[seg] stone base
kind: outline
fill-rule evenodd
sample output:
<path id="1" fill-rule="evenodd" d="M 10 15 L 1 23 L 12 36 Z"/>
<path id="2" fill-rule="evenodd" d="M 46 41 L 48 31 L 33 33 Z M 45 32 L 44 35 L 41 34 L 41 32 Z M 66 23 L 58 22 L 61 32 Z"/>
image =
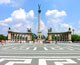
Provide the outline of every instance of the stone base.
<path id="1" fill-rule="evenodd" d="M 72 41 L 67 41 L 70 43 L 72 43 Z"/>
<path id="2" fill-rule="evenodd" d="M 29 41 L 30 44 L 34 42 L 33 41 Z"/>
<path id="3" fill-rule="evenodd" d="M 38 41 L 38 43 L 44 43 L 42 41 Z"/>
<path id="4" fill-rule="evenodd" d="M 7 40 L 6 43 L 13 43 L 9 40 Z"/>

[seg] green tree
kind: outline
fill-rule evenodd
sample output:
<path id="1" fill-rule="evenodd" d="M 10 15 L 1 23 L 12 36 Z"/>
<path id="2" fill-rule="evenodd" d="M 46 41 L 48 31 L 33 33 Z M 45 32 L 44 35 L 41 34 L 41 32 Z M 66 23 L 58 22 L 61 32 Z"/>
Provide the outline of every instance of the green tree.
<path id="1" fill-rule="evenodd" d="M 7 36 L 5 36 L 1 34 L 0 35 L 0 40 L 7 40 Z"/>
<path id="2" fill-rule="evenodd" d="M 35 41 L 33 40 L 37 39 L 37 35 L 33 33 L 32 34 L 32 40 Z"/>
<path id="3" fill-rule="evenodd" d="M 72 36 L 72 42 L 76 41 L 80 41 L 80 36 L 76 34 L 75 34 L 73 35 Z"/>
<path id="4" fill-rule="evenodd" d="M 42 39 L 46 39 L 45 35 L 42 35 L 41 37 Z"/>

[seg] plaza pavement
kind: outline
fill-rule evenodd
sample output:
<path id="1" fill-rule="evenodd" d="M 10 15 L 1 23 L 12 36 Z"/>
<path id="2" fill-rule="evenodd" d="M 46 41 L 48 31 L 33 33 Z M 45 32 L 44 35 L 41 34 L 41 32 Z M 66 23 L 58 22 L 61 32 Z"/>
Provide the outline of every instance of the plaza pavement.
<path id="1" fill-rule="evenodd" d="M 21 43 L 7 43 L 2 46 L 0 43 L 0 65 L 80 65 L 80 44 L 74 43 L 63 43 L 53 44 L 55 43 L 49 44 L 38 44 L 40 43 L 35 44 L 23 43 L 19 44 Z"/>

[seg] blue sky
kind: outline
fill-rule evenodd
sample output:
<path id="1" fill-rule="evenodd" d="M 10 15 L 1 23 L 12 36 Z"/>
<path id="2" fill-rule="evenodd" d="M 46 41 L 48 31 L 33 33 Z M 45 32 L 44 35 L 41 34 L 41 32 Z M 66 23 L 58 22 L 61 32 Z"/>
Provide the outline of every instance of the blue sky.
<path id="1" fill-rule="evenodd" d="M 12 31 L 23 32 L 27 32 L 27 28 L 31 28 L 33 30 L 31 31 L 37 34 L 38 30 L 37 31 L 38 25 L 38 4 L 41 4 L 41 28 L 42 34 L 47 34 L 47 29 L 51 27 L 52 27 L 54 33 L 55 32 L 61 32 L 68 31 L 69 26 L 71 29 L 75 29 L 75 34 L 80 34 L 80 14 L 79 16 L 80 8 L 80 0 L 0 0 L 0 34 L 8 35 L 7 34 L 8 29 L 10 26 Z"/>

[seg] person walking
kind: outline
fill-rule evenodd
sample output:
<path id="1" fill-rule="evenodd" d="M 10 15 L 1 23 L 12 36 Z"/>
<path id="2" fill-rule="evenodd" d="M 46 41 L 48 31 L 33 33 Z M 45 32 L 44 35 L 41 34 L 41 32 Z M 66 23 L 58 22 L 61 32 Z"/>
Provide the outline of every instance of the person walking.
<path id="1" fill-rule="evenodd" d="M 57 44 L 57 39 L 55 37 L 55 44 Z"/>

